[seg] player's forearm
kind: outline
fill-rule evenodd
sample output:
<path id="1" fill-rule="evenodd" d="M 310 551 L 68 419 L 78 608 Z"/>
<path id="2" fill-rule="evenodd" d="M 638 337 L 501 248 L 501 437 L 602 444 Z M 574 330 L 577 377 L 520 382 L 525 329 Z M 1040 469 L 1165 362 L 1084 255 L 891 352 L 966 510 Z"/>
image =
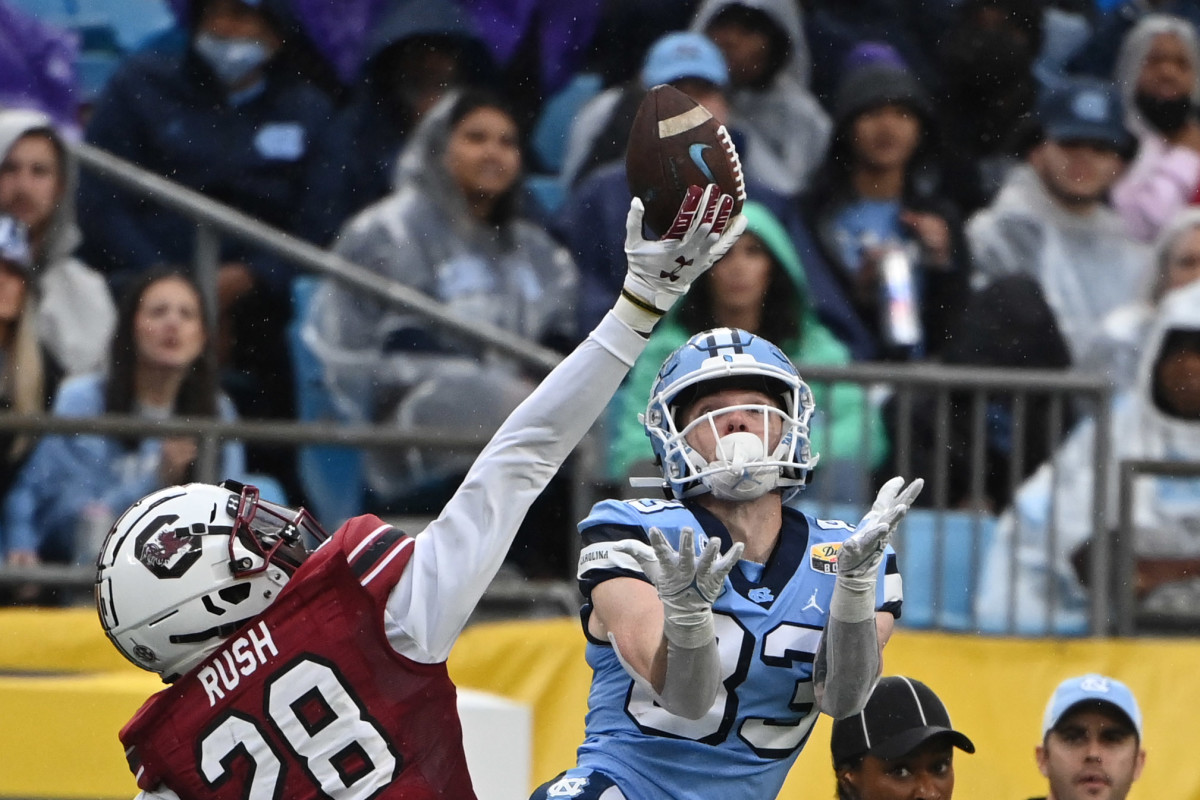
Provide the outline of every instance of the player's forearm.
<path id="1" fill-rule="evenodd" d="M 865 706 L 882 669 L 882 653 L 874 618 L 849 622 L 831 616 L 814 659 L 814 691 L 819 709 L 833 718 L 842 718 L 855 714 Z"/>
<path id="2" fill-rule="evenodd" d="M 715 638 L 699 648 L 686 648 L 672 643 L 664 638 L 662 665 L 656 664 L 657 679 L 654 686 L 660 705 L 674 715 L 693 720 L 701 718 L 714 703 L 720 683 L 720 668 L 719 655 Z"/>

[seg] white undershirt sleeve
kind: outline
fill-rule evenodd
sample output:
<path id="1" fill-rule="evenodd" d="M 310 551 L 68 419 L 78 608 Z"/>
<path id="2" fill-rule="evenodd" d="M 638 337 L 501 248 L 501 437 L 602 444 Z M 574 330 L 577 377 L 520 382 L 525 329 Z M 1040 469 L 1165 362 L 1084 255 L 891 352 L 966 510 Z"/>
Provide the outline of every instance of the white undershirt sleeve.
<path id="1" fill-rule="evenodd" d="M 416 537 L 410 563 L 388 598 L 385 622 L 388 639 L 397 652 L 423 664 L 445 661 L 453 644 L 501 564 L 529 508 L 608 403 L 647 341 L 609 312 L 588 338 L 559 364 L 501 426 L 474 463 L 463 482 L 438 518 Z"/>

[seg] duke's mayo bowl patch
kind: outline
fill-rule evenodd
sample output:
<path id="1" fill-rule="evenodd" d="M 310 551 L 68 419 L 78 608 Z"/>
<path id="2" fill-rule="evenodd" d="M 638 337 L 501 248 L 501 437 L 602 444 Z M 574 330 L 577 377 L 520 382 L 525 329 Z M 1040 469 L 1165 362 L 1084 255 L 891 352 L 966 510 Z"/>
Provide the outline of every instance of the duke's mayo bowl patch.
<path id="1" fill-rule="evenodd" d="M 810 552 L 810 566 L 815 571 L 828 574 L 837 574 L 837 558 L 842 542 L 830 542 L 812 546 Z"/>

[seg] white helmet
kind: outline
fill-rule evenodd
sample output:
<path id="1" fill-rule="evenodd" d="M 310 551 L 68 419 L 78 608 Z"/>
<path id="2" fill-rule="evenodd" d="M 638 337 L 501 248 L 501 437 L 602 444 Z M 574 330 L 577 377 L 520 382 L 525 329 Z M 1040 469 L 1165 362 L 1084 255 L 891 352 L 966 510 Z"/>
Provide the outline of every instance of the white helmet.
<path id="1" fill-rule="evenodd" d="M 159 673 L 169 683 L 192 669 L 244 624 L 270 605 L 308 554 L 303 542 L 306 533 L 319 542 L 329 537 L 304 509 L 295 510 L 261 500 L 257 488 L 227 481 L 220 485 L 192 484 L 161 489 L 139 500 L 114 523 L 100 551 L 95 591 L 98 612 L 105 633 L 122 654 L 140 668 Z"/>

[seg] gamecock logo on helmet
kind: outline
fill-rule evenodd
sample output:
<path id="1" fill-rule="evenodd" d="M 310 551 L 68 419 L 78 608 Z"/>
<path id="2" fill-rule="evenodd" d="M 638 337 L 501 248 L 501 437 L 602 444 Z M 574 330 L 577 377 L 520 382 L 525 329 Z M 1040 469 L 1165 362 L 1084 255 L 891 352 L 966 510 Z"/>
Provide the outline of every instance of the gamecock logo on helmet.
<path id="1" fill-rule="evenodd" d="M 185 527 L 172 526 L 179 518 L 175 515 L 163 515 L 151 521 L 136 538 L 135 555 L 144 566 L 161 579 L 180 578 L 199 559 L 202 549 L 202 541 Z"/>

